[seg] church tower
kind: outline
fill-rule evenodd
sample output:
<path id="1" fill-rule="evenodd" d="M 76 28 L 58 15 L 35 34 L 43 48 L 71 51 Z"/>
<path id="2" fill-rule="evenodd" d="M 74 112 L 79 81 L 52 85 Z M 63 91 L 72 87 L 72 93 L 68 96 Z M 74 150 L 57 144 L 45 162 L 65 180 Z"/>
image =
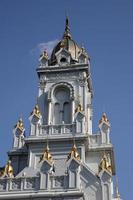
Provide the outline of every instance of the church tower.
<path id="1" fill-rule="evenodd" d="M 30 131 L 28 136 L 25 136 L 25 130 L 23 120 L 19 119 L 13 130 L 13 147 L 8 153 L 9 160 L 5 166 L 0 169 L 0 199 L 41 200 L 120 200 L 120 196 L 117 188 L 116 195 L 113 191 L 113 177 L 115 174 L 115 167 L 113 147 L 110 138 L 110 123 L 105 113 L 103 113 L 99 122 L 99 131 L 95 135 L 92 131 L 92 100 L 93 94 L 90 67 L 90 58 L 83 46 L 79 47 L 72 37 L 70 30 L 68 17 L 66 20 L 65 30 L 62 38 L 54 48 L 50 57 L 45 49 L 39 59 L 39 64 L 37 70 L 39 81 L 39 89 L 37 103 L 33 109 L 29 117 L 30 125 Z"/>

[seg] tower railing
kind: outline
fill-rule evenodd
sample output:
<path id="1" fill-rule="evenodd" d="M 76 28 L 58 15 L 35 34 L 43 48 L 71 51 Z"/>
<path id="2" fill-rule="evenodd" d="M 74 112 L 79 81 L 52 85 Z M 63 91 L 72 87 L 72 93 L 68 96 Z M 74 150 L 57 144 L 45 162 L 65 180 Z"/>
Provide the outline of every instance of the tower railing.
<path id="1" fill-rule="evenodd" d="M 34 177 L 29 177 L 13 178 L 8 178 L 10 177 L 2 178 L 0 180 L 0 192 L 4 192 L 19 191 L 34 190 L 38 190 L 40 186 L 40 177 L 36 177 L 38 176 Z"/>
<path id="2" fill-rule="evenodd" d="M 76 132 L 76 128 L 75 124 L 58 124 L 56 125 L 42 125 L 39 132 L 39 135 L 48 135 L 46 134 L 51 135 L 61 135 L 68 134 L 72 134 Z"/>
<path id="3" fill-rule="evenodd" d="M 44 181 L 42 185 L 42 179 L 44 179 L 44 178 L 43 174 L 39 174 L 38 176 L 32 177 L 8 177 L 0 178 L 0 195 L 4 193 L 15 192 L 37 191 L 42 190 L 42 189 L 47 191 L 48 190 L 62 190 L 69 189 L 69 185 L 68 184 L 69 180 L 69 176 L 67 175 L 60 176 L 50 175 L 48 179 L 45 181 L 48 183 L 44 183 Z M 74 186 L 73 189 L 78 189 L 78 188 L 75 184 L 75 188 Z"/>

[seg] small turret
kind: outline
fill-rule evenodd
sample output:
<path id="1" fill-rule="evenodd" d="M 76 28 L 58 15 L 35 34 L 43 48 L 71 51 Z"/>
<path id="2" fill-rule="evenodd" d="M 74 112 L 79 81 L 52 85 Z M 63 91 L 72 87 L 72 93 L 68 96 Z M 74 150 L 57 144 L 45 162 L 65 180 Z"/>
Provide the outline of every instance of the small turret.
<path id="1" fill-rule="evenodd" d="M 43 67 L 49 66 L 48 65 L 48 54 L 47 50 L 44 50 L 42 54 L 41 53 L 39 60 L 41 69 Z"/>
<path id="2" fill-rule="evenodd" d="M 13 148 L 21 148 L 25 145 L 24 144 L 25 131 L 24 124 L 22 118 L 20 118 L 17 123 L 14 127 L 13 132 L 14 135 Z"/>
<path id="3" fill-rule="evenodd" d="M 39 133 L 39 128 L 41 124 L 41 120 L 42 118 L 40 110 L 38 105 L 36 105 L 31 113 L 29 118 L 30 122 L 30 124 L 31 128 L 29 129 L 31 129 L 30 132 L 31 135 L 38 135 Z"/>
<path id="4" fill-rule="evenodd" d="M 100 142 L 105 143 L 109 144 L 110 142 L 110 135 L 109 137 L 110 131 L 110 123 L 106 115 L 106 113 L 103 113 L 103 114 L 100 120 L 99 121 L 99 127 L 101 135 L 101 139 L 102 141 Z"/>

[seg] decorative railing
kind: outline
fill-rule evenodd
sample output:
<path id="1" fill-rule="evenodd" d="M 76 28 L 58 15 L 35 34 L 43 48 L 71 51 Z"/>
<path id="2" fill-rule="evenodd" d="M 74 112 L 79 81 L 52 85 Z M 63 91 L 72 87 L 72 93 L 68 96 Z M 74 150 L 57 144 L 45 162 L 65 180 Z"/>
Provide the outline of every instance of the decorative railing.
<path id="1" fill-rule="evenodd" d="M 18 191 L 29 190 L 38 190 L 40 185 L 40 177 L 32 177 L 26 178 L 20 177 L 22 178 L 1 178 L 0 181 L 0 192 Z"/>
<path id="2" fill-rule="evenodd" d="M 39 128 L 39 135 L 59 135 L 70 134 L 74 134 L 76 132 L 76 128 L 75 124 L 63 124 L 59 125 L 44 125 Z"/>
<path id="3" fill-rule="evenodd" d="M 51 179 L 51 188 L 54 189 L 64 189 L 68 187 L 67 182 L 68 184 L 67 177 L 68 176 L 52 176 Z"/>
<path id="4" fill-rule="evenodd" d="M 92 134 L 94 135 L 90 135 L 89 138 L 89 145 L 92 146 L 100 146 L 102 144 L 101 139 L 101 134 Z"/>
<path id="5" fill-rule="evenodd" d="M 97 134 L 89 135 L 89 146 L 92 147 L 98 146 L 102 146 L 106 144 L 106 145 L 111 146 L 110 139 L 108 138 L 104 138 L 104 139 L 103 141 L 102 134 L 103 133 L 99 133 Z"/>
<path id="6" fill-rule="evenodd" d="M 30 190 L 36 191 L 44 189 L 44 190 L 49 189 L 53 190 L 60 189 L 64 189 L 68 188 L 68 176 L 50 176 L 50 179 L 46 181 L 49 181 L 49 183 L 42 185 L 41 180 L 41 176 L 37 176 L 39 177 L 28 177 L 14 178 L 0 178 L 0 193 L 4 192 L 8 192 L 27 191 L 32 191 Z M 47 185 L 51 186 L 48 188 L 44 187 Z"/>

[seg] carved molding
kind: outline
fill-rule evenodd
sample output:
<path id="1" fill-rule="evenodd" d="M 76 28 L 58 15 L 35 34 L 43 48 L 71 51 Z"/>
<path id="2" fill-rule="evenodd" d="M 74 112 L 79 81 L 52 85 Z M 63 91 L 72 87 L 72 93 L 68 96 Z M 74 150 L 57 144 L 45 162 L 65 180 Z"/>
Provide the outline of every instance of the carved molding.
<path id="1" fill-rule="evenodd" d="M 70 99 L 73 100 L 74 98 L 74 90 L 73 86 L 69 83 L 65 82 L 60 82 L 53 84 L 49 91 L 48 96 L 48 100 L 51 101 L 53 94 L 53 93 L 57 87 L 67 87 L 70 91 Z"/>

